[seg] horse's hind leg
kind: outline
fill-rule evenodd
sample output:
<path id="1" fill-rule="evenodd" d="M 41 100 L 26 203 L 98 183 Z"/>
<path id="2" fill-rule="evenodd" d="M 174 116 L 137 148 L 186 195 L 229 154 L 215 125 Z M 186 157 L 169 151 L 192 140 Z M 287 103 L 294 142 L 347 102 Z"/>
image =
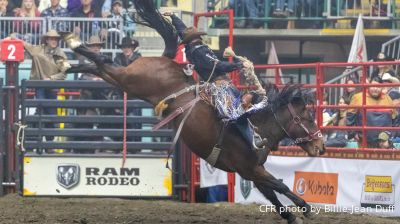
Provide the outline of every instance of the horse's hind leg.
<path id="1" fill-rule="evenodd" d="M 91 50 L 87 47 L 86 46 L 81 44 L 81 45 L 73 49 L 74 52 L 82 55 L 86 57 L 94 62 L 101 68 L 103 65 L 108 64 L 113 64 L 113 62 L 111 58 L 105 55 L 100 54 L 95 52 Z"/>
<path id="2" fill-rule="evenodd" d="M 118 86 L 118 83 L 112 78 L 107 74 L 101 71 L 98 67 L 98 66 L 92 63 L 90 64 L 86 64 L 72 65 L 72 67 L 65 72 L 68 73 L 89 73 L 97 76 L 108 82 L 113 85 Z"/>
<path id="3" fill-rule="evenodd" d="M 79 64 L 77 65 L 71 65 L 71 69 L 70 67 L 66 72 L 67 73 L 84 73 L 97 74 L 101 72 L 95 64 Z"/>

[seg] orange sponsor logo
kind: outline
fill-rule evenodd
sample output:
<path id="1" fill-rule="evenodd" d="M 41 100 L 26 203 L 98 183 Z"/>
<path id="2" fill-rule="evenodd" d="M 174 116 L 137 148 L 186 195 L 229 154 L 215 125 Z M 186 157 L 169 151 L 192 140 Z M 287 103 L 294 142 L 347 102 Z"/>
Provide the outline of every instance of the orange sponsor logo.
<path id="1" fill-rule="evenodd" d="M 295 173 L 295 177 L 293 189 L 294 193 L 296 194 L 308 202 L 320 203 L 331 204 L 336 204 L 337 193 L 338 189 L 338 173 L 306 172 L 296 171 Z"/>

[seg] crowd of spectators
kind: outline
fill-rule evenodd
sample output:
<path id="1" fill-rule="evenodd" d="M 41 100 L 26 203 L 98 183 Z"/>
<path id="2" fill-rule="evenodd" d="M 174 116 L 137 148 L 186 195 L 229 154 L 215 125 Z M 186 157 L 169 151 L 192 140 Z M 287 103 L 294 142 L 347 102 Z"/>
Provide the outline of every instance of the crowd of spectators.
<path id="1" fill-rule="evenodd" d="M 395 71 L 391 65 L 378 65 L 371 73 L 366 82 L 377 85 L 366 88 L 366 106 L 377 106 L 377 108 L 366 108 L 366 126 L 382 127 L 398 127 L 400 116 L 399 110 L 400 92 L 399 87 L 386 87 L 378 85 L 385 83 L 400 83 L 399 78 Z M 362 108 L 353 108 L 343 109 L 336 110 L 326 109 L 323 112 L 323 125 L 346 126 L 363 126 L 362 112 Z M 367 147 L 374 148 L 398 148 L 397 143 L 400 143 L 400 135 L 399 131 L 387 131 L 383 128 L 380 130 L 367 130 L 366 137 Z M 356 147 L 361 146 L 363 136 L 361 131 L 349 130 L 338 130 L 326 133 L 327 138 L 326 145 L 330 147 Z M 361 106 L 363 103 L 363 94 L 360 87 L 346 87 L 339 101 L 338 105 Z M 375 61 L 380 62 L 394 60 L 389 58 L 383 53 L 379 53 Z M 352 77 L 346 80 L 345 84 L 356 84 L 361 82 L 359 78 Z M 393 108 L 383 108 L 379 106 L 396 106 Z"/>
<path id="2" fill-rule="evenodd" d="M 14 1 L 0 0 L 0 17 L 24 17 L 24 19 L 18 19 L 10 22 L 2 21 L 1 39 L 13 33 L 17 33 L 18 37 L 28 42 L 37 44 L 38 36 L 43 33 L 41 29 L 43 29 L 40 19 L 34 18 L 47 18 L 52 17 L 61 18 L 60 21 L 52 21 L 50 29 L 74 32 L 83 39 L 88 38 L 93 35 L 99 35 L 103 40 L 107 40 L 107 35 L 111 35 L 116 32 L 119 35 L 120 30 L 124 30 L 128 36 L 134 33 L 135 26 L 128 14 L 133 8 L 130 1 L 112 0 L 43 0 L 39 1 L 29 0 Z M 80 21 L 79 18 L 107 18 L 122 19 L 123 23 L 123 27 L 117 27 L 115 23 L 102 23 L 98 21 Z M 63 21 L 61 20 L 67 17 L 77 18 L 77 21 Z"/>
<path id="3" fill-rule="evenodd" d="M 377 0 L 371 1 L 367 4 L 357 0 L 339 1 L 333 0 L 329 2 L 325 1 L 311 0 L 224 0 L 226 8 L 234 9 L 235 21 L 235 27 L 240 28 L 260 28 L 264 27 L 273 28 L 289 28 L 323 28 L 323 20 L 327 17 L 339 17 L 355 18 L 347 25 L 356 27 L 356 19 L 360 13 L 366 16 L 379 17 L 385 17 L 389 15 L 388 10 L 391 9 L 387 1 L 381 0 Z M 376 28 L 376 26 L 387 26 L 387 21 L 374 22 L 366 21 L 366 27 L 370 26 Z M 212 0 L 208 0 L 208 10 L 211 11 L 215 9 L 215 4 L 221 1 Z M 332 20 L 326 21 L 327 26 L 334 26 L 338 21 Z M 226 24 L 217 22 L 216 26 L 224 27 Z M 325 4 L 330 4 L 329 6 Z"/>

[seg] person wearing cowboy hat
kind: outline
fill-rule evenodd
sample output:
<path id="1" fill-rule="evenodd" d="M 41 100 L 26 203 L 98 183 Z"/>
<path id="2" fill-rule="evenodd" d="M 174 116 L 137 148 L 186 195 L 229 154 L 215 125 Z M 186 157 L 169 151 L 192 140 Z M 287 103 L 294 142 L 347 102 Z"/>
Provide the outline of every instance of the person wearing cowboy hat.
<path id="1" fill-rule="evenodd" d="M 182 20 L 170 12 L 166 12 L 162 15 L 166 16 L 170 16 L 172 20 L 172 24 L 176 29 L 181 40 L 181 44 L 185 44 L 185 50 L 186 56 L 190 63 L 194 64 L 194 68 L 201 77 L 205 81 L 209 80 L 212 74 L 211 80 L 215 79 L 216 77 L 223 76 L 227 73 L 243 68 L 243 64 L 240 62 L 236 62 L 236 61 L 232 63 L 224 61 L 220 61 L 211 49 L 207 45 L 202 42 L 202 36 L 207 34 L 204 32 L 200 32 L 194 27 L 186 27 Z"/>
<path id="2" fill-rule="evenodd" d="M 124 37 L 122 40 L 121 44 L 116 44 L 122 51 L 122 53 L 117 55 L 114 59 L 114 63 L 121 66 L 127 66 L 136 60 L 142 56 L 138 50 L 139 44 L 140 43 L 136 40 L 132 39 L 129 37 Z"/>
<path id="3" fill-rule="evenodd" d="M 126 67 L 142 56 L 139 51 L 139 42 L 129 37 L 126 37 L 122 38 L 121 44 L 117 43 L 116 44 L 122 51 L 122 53 L 118 54 L 114 59 L 114 63 L 118 65 Z M 131 108 L 128 112 L 129 115 L 140 116 L 142 115 L 142 110 L 139 108 Z M 118 99 L 123 99 L 123 94 L 121 90 L 119 89 L 114 89 L 113 94 L 113 98 Z M 140 123 L 132 123 L 129 127 L 136 129 L 142 129 L 142 124 Z M 141 137 L 133 137 L 129 140 L 139 142 L 141 141 Z"/>
<path id="4" fill-rule="evenodd" d="M 94 35 L 90 37 L 88 42 L 85 42 L 85 44 L 88 48 L 96 53 L 101 54 L 101 50 L 104 46 L 105 44 L 104 42 L 100 40 L 99 36 L 95 35 Z M 82 80 L 93 80 L 98 81 L 103 80 L 103 79 L 93 74 L 89 73 L 83 73 L 80 77 L 79 79 Z M 78 68 L 82 65 L 75 65 L 67 72 L 72 73 L 74 72 L 74 67 Z M 94 65 L 95 64 L 84 59 L 84 63 L 86 63 Z"/>
<path id="5" fill-rule="evenodd" d="M 30 80 L 66 80 L 66 70 L 70 68 L 71 66 L 68 61 L 66 55 L 58 45 L 58 43 L 61 37 L 55 30 L 50 30 L 42 36 L 43 44 L 41 45 L 33 45 L 23 41 L 25 50 L 32 58 L 32 64 L 30 76 Z M 57 89 L 40 88 L 36 88 L 36 99 L 57 99 Z M 52 115 L 56 114 L 56 108 L 44 108 L 42 112 L 45 115 Z M 12 35 L 5 39 L 17 39 Z M 52 127 L 53 124 L 45 124 L 45 127 Z M 47 137 L 46 140 L 52 140 L 52 137 Z"/>
<path id="6" fill-rule="evenodd" d="M 22 40 L 26 51 L 32 58 L 32 67 L 30 77 L 31 80 L 63 80 L 66 78 L 65 71 L 71 67 L 67 59 L 66 55 L 60 47 L 58 47 L 58 43 L 61 37 L 55 30 L 50 30 L 42 36 L 43 45 L 33 45 Z M 11 33 L 10 37 L 4 39 L 17 39 L 15 35 Z"/>

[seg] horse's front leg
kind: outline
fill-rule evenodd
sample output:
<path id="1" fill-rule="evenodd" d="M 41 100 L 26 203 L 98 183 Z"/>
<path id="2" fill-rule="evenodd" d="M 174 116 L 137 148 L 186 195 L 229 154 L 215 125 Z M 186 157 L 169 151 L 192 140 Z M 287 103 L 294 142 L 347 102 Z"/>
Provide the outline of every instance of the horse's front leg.
<path id="1" fill-rule="evenodd" d="M 311 211 L 311 207 L 306 201 L 295 194 L 281 181 L 277 179 L 271 174 L 262 166 L 263 170 L 267 175 L 267 181 L 265 182 L 265 186 L 268 186 L 268 189 L 271 189 L 284 195 L 288 198 L 297 206 L 301 208 L 304 208 L 304 213 L 303 215 L 308 218 L 313 218 L 313 215 Z"/>
<path id="2" fill-rule="evenodd" d="M 295 215 L 288 211 L 285 206 L 282 205 L 282 204 L 277 197 L 274 191 L 266 186 L 264 183 L 256 182 L 254 182 L 255 185 L 260 192 L 275 206 L 275 209 L 282 218 L 286 219 L 289 224 L 297 224 L 302 223 L 301 219 L 296 217 Z"/>
<path id="3" fill-rule="evenodd" d="M 238 169 L 238 173 L 244 178 L 253 181 L 258 190 L 275 206 L 276 210 L 283 219 L 286 219 L 289 224 L 297 224 L 302 223 L 302 220 L 286 209 L 278 199 L 274 191 L 278 192 L 282 194 L 290 190 L 289 188 L 266 171 L 263 165 L 255 165 L 255 164 L 251 167 L 243 167 L 242 169 Z"/>

